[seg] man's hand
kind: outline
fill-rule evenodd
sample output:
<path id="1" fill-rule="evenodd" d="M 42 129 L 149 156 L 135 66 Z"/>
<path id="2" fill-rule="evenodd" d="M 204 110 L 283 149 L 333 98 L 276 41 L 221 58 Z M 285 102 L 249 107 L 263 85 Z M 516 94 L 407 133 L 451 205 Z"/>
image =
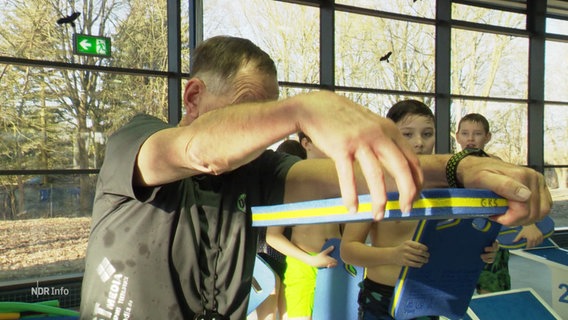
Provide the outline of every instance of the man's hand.
<path id="1" fill-rule="evenodd" d="M 492 217 L 493 220 L 506 226 L 527 225 L 542 219 L 549 214 L 552 204 L 552 197 L 545 183 L 544 176 L 533 169 L 514 165 L 505 162 L 490 158 L 482 158 L 470 156 L 463 159 L 458 166 L 458 180 L 461 181 L 466 188 L 473 188 L 488 189 L 493 191 L 508 200 L 509 207 L 505 214 Z"/>
<path id="2" fill-rule="evenodd" d="M 351 212 L 356 212 L 358 205 L 357 191 L 354 166 L 358 164 L 365 179 L 371 196 L 373 216 L 377 219 L 381 219 L 384 215 L 385 206 L 387 201 L 386 194 L 385 174 L 390 175 L 394 180 L 400 193 L 399 201 L 402 212 L 410 212 L 413 200 L 422 187 L 423 177 L 418 158 L 392 121 L 377 115 L 344 97 L 324 91 L 299 96 L 303 99 L 302 104 L 309 107 L 302 109 L 306 112 L 299 116 L 298 130 L 305 132 L 312 140 L 316 146 L 334 161 L 338 175 L 341 194 L 345 205 Z"/>

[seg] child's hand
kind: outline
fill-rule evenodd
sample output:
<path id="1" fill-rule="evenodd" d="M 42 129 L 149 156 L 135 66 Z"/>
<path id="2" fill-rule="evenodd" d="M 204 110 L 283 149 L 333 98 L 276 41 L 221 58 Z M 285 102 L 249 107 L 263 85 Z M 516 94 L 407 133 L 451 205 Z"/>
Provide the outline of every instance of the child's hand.
<path id="1" fill-rule="evenodd" d="M 415 241 L 407 240 L 395 248 L 394 260 L 395 258 L 394 264 L 402 266 L 406 266 L 418 268 L 422 267 L 426 263 L 428 262 L 429 256 L 428 249 L 425 245 Z"/>
<path id="2" fill-rule="evenodd" d="M 543 235 L 539 228 L 534 224 L 530 224 L 532 225 L 524 226 L 521 230 L 513 242 L 517 242 L 524 238 L 526 239 L 526 248 L 532 248 L 542 243 L 544 239 Z"/>
<path id="3" fill-rule="evenodd" d="M 329 256 L 329 253 L 334 250 L 334 246 L 331 246 L 318 253 L 317 255 L 311 256 L 310 261 L 308 264 L 314 267 L 323 268 L 332 268 L 337 266 L 337 261 L 336 259 Z"/>
<path id="4" fill-rule="evenodd" d="M 485 253 L 481 254 L 481 258 L 484 263 L 490 264 L 494 262 L 497 252 L 499 249 L 499 245 L 498 241 L 494 241 L 491 247 L 484 247 Z"/>

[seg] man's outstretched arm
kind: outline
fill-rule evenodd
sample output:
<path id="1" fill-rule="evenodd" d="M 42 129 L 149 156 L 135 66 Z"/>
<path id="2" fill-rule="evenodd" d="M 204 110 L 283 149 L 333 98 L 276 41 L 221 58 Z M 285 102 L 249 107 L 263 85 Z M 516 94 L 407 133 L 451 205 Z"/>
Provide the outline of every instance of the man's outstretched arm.
<path id="1" fill-rule="evenodd" d="M 531 224 L 549 214 L 552 204 L 552 199 L 542 175 L 532 169 L 510 164 L 491 158 L 470 156 L 463 159 L 457 167 L 457 177 L 459 182 L 467 188 L 488 189 L 507 199 L 509 203 L 509 208 L 505 214 L 493 217 L 495 221 L 508 226 Z M 327 159 L 302 160 L 293 166 L 288 174 L 285 192 L 285 202 L 294 202 L 334 197 L 338 197 L 340 193 L 338 178 L 332 160 Z M 452 155 L 421 155 L 419 159 L 424 173 L 424 188 L 444 188 L 449 186 L 446 180 L 446 164 Z M 355 170 L 357 178 L 357 189 L 363 194 L 368 191 L 367 182 L 359 170 Z M 394 179 L 389 175 L 385 175 L 385 185 L 387 191 L 397 191 L 397 185 Z M 381 220 L 382 215 L 375 215 L 376 220 Z"/>
<path id="2" fill-rule="evenodd" d="M 367 187 L 364 191 L 371 194 L 373 209 L 377 215 L 383 212 L 386 201 L 385 175 L 394 177 L 393 181 L 401 192 L 401 207 L 406 211 L 410 210 L 412 201 L 421 188 L 423 179 L 418 160 L 392 121 L 379 116 L 346 98 L 327 91 L 321 91 L 301 95 L 278 101 L 232 105 L 204 113 L 188 125 L 159 131 L 150 137 L 142 146 L 138 154 L 135 182 L 142 185 L 158 185 L 201 173 L 218 174 L 232 170 L 253 160 L 270 145 L 295 132 L 302 131 L 311 137 L 316 146 L 332 159 L 340 191 L 346 206 L 356 212 L 358 188 L 354 173 L 355 163 L 359 163 Z"/>

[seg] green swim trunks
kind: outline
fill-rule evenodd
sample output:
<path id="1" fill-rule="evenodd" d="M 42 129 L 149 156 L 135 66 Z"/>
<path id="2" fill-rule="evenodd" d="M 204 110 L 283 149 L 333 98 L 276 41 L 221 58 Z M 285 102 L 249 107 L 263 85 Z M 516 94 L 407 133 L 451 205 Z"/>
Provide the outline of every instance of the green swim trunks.
<path id="1" fill-rule="evenodd" d="M 286 263 L 287 265 L 284 279 L 286 304 L 288 317 L 302 317 L 311 316 L 313 311 L 315 289 L 317 273 L 317 268 L 311 266 L 299 260 L 292 257 L 286 257 Z M 315 253 L 309 253 L 313 255 Z"/>

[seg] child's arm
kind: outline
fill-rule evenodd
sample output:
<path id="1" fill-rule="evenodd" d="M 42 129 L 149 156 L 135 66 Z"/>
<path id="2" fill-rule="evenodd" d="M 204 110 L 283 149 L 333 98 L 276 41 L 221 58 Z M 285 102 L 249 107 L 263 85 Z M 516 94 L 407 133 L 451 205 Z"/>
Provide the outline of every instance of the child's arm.
<path id="1" fill-rule="evenodd" d="M 312 255 L 306 252 L 297 246 L 285 237 L 283 233 L 285 228 L 284 226 L 267 227 L 266 242 L 273 248 L 283 254 L 297 259 L 313 267 L 320 267 L 331 268 L 337 266 L 337 260 L 329 256 L 329 253 L 334 249 L 333 245 L 315 255 Z"/>
<path id="2" fill-rule="evenodd" d="M 378 247 L 366 245 L 365 242 L 368 234 L 374 224 L 371 221 L 366 223 L 351 223 L 346 225 L 342 238 L 341 245 L 341 257 L 347 263 L 364 267 L 372 267 L 380 265 L 395 265 L 402 266 L 419 267 L 428 262 L 429 254 L 426 246 L 418 242 L 410 240 L 404 241 L 396 247 Z"/>

